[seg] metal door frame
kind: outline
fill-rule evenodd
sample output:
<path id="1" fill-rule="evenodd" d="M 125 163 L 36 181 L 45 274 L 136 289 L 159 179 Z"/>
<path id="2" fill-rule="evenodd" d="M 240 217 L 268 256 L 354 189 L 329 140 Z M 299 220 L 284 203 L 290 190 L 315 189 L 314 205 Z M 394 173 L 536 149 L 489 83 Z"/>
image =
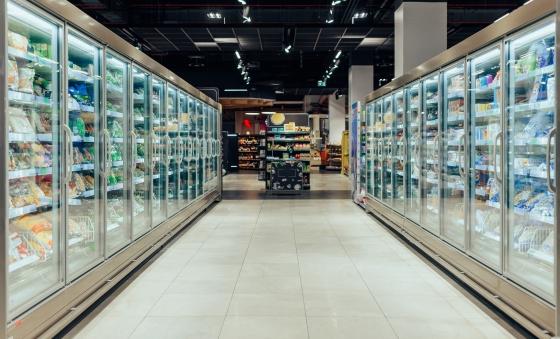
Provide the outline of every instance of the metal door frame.
<path id="1" fill-rule="evenodd" d="M 100 80 L 98 85 L 99 105 L 95 124 L 96 130 L 94 143 L 96 152 L 94 160 L 94 175 L 98 185 L 93 190 L 99 189 L 104 181 L 101 166 L 104 165 L 103 157 L 105 152 L 101 152 L 101 138 L 104 109 L 104 85 L 105 87 L 104 74 L 105 69 L 104 60 L 104 46 L 80 31 L 79 29 L 66 25 L 67 29 L 66 40 L 71 34 L 79 39 L 84 40 L 94 46 L 98 49 L 99 71 Z M 66 260 L 66 279 L 67 283 L 75 280 L 85 273 L 105 260 L 105 239 L 104 214 L 103 201 L 97 201 L 100 199 L 95 199 L 95 204 L 94 218 L 98 221 L 94 227 L 98 227 L 99 247 L 99 257 L 71 275 L 68 266 L 68 260 Z M 65 122 L 68 126 L 69 120 L 69 116 L 67 107 L 65 107 Z M 68 59 L 68 51 L 69 43 L 66 43 L 66 53 L 63 58 Z M 102 191 L 99 195 L 94 196 L 103 199 L 104 195 Z M 68 206 L 66 206 L 66 217 L 65 221 L 68 220 Z M 68 195 L 68 190 L 65 185 L 65 194 Z M 67 66 L 63 73 L 67 74 Z M 67 205 L 67 201 L 64 201 L 64 205 Z M 66 249 L 68 247 L 66 240 Z M 69 252 L 65 251 L 66 255 Z"/>
<path id="2" fill-rule="evenodd" d="M 104 74 L 102 78 L 104 84 L 103 89 L 104 93 L 103 112 L 103 122 L 105 129 L 109 132 L 107 108 L 107 99 L 108 101 L 106 78 L 106 70 L 108 65 L 107 60 L 107 54 L 109 54 L 114 58 L 124 63 L 126 70 L 122 80 L 128 80 L 128 84 L 123 84 L 123 98 L 127 100 L 126 105 L 126 110 L 123 111 L 123 145 L 124 151 L 122 155 L 123 159 L 123 198 L 130 201 L 129 186 L 129 174 L 130 169 L 126 169 L 129 165 L 128 153 L 133 143 L 128 144 L 130 129 L 130 125 L 129 121 L 131 116 L 133 117 L 131 106 L 132 75 L 132 60 L 123 56 L 109 48 L 109 46 L 104 46 Z M 107 246 L 108 241 L 105 239 L 105 259 L 118 252 L 131 243 L 133 239 L 132 224 L 129 225 L 129 201 L 124 202 L 125 209 L 123 217 L 123 227 L 130 226 L 128 232 L 128 240 L 114 249 L 110 252 Z M 107 226 L 108 194 L 108 173 L 105 173 L 104 179 L 105 183 L 104 196 L 104 221 L 105 237 L 109 234 L 106 230 Z M 104 158 L 106 162 L 110 155 L 105 154 Z M 112 158 L 109 167 L 112 171 Z M 104 140 L 104 142 L 109 142 L 109 140 Z"/>
<path id="3" fill-rule="evenodd" d="M 447 170 L 447 156 L 448 144 L 443 142 L 443 140 L 449 141 L 446 134 L 447 130 L 445 124 L 448 120 L 449 113 L 448 104 L 448 97 L 443 94 L 447 89 L 445 76 L 447 71 L 457 68 L 462 64 L 463 71 L 463 98 L 464 102 L 463 106 L 464 112 L 463 127 L 465 139 L 468 134 L 467 125 L 467 118 L 468 114 L 467 107 L 467 74 L 466 59 L 462 58 L 442 69 L 440 73 L 441 75 L 442 104 L 441 111 L 441 130 L 442 140 L 440 148 L 441 150 L 441 168 L 440 173 L 442 185 L 440 189 L 441 193 L 441 225 L 440 230 L 441 234 L 441 238 L 458 248 L 464 251 L 467 247 L 467 230 L 469 210 L 468 208 L 469 202 L 467 186 L 467 177 L 466 172 L 469 168 L 467 160 L 467 145 L 466 138 L 463 147 L 463 163 L 459 160 L 459 172 L 462 165 L 465 170 L 465 177 L 462 179 L 464 188 L 463 195 L 464 214 L 463 219 L 464 223 L 463 228 L 463 245 L 445 235 L 444 229 L 445 221 L 444 215 L 446 210 L 444 206 L 445 195 L 444 168 Z M 458 150 L 459 157 L 461 152 Z M 443 116 L 445 114 L 445 120 Z"/>

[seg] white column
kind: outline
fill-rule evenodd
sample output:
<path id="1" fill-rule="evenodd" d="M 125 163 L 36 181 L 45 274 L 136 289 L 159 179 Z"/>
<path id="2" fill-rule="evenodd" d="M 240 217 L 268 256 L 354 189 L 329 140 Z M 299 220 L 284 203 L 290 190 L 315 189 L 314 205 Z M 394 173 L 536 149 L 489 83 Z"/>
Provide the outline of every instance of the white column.
<path id="1" fill-rule="evenodd" d="M 373 65 L 351 65 L 349 71 L 348 94 L 349 97 L 347 111 L 350 114 L 353 103 L 360 101 L 363 107 L 365 103 L 365 98 L 369 93 L 373 91 L 374 81 L 374 72 Z"/>
<path id="2" fill-rule="evenodd" d="M 341 145 L 342 133 L 345 129 L 346 107 L 346 95 L 340 95 L 337 101 L 335 94 L 329 96 L 329 138 L 328 143 L 335 145 Z"/>
<path id="3" fill-rule="evenodd" d="M 394 69 L 395 77 L 399 77 L 411 69 L 447 49 L 447 2 L 403 2 L 394 13 L 395 31 L 395 46 Z"/>

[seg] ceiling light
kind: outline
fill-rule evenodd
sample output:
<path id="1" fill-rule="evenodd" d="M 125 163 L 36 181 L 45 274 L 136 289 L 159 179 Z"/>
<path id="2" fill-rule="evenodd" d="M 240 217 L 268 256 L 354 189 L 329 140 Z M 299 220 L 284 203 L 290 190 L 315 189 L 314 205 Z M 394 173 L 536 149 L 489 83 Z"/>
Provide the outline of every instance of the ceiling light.
<path id="1" fill-rule="evenodd" d="M 261 112 L 262 114 L 267 115 L 272 115 L 277 113 L 275 112 L 271 112 L 267 111 L 265 112 Z"/>
<path id="2" fill-rule="evenodd" d="M 242 62 L 240 61 L 237 67 L 237 69 L 242 69 Z"/>
<path id="3" fill-rule="evenodd" d="M 260 113 L 258 112 L 246 112 L 245 115 L 260 115 Z"/>
<path id="4" fill-rule="evenodd" d="M 235 54 L 238 59 L 241 60 L 241 57 L 239 52 L 237 51 L 235 51 Z"/>
<path id="5" fill-rule="evenodd" d="M 359 47 L 368 46 L 374 46 L 382 44 L 386 39 L 387 38 L 365 37 L 359 45 Z"/>
<path id="6" fill-rule="evenodd" d="M 284 47 L 284 52 L 287 54 L 289 54 L 292 48 L 292 45 L 288 45 L 285 49 Z"/>
<path id="7" fill-rule="evenodd" d="M 221 19 L 222 17 L 221 13 L 217 12 L 209 12 L 208 14 L 207 12 L 207 17 L 211 19 Z"/>
<path id="8" fill-rule="evenodd" d="M 218 43 L 231 44 L 238 43 L 238 40 L 235 38 L 214 38 L 214 41 Z"/>
<path id="9" fill-rule="evenodd" d="M 355 13 L 353 16 L 354 19 L 362 19 L 367 17 L 368 15 L 368 13 L 366 12 L 357 12 L 359 13 Z"/>
<path id="10" fill-rule="evenodd" d="M 224 89 L 225 92 L 247 92 L 247 89 Z"/>
<path id="11" fill-rule="evenodd" d="M 337 59 L 342 55 L 340 54 L 342 53 L 340 49 L 335 56 L 335 59 Z"/>
<path id="12" fill-rule="evenodd" d="M 334 22 L 334 19 L 330 18 L 331 19 L 327 19 L 325 22 L 329 24 Z"/>
<path id="13" fill-rule="evenodd" d="M 251 21 L 251 17 L 249 17 L 243 16 L 243 23 L 251 23 L 252 19 Z"/>
<path id="14" fill-rule="evenodd" d="M 236 0 L 243 5 L 246 5 L 246 1 L 244 0 Z"/>
<path id="15" fill-rule="evenodd" d="M 343 1 L 341 0 L 335 0 L 333 1 L 332 2 L 332 6 L 335 6 L 341 3 Z"/>

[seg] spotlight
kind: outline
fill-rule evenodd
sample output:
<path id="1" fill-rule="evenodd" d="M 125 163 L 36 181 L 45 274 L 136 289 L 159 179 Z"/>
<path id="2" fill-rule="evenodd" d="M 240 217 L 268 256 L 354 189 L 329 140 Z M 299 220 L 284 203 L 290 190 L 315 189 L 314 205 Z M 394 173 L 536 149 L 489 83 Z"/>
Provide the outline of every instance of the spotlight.
<path id="1" fill-rule="evenodd" d="M 291 52 L 292 46 L 293 45 L 288 45 L 288 46 L 284 48 L 284 52 L 287 54 L 289 54 Z"/>
<path id="2" fill-rule="evenodd" d="M 207 13 L 207 17 L 211 19 L 221 19 L 222 17 L 221 13 L 215 12 L 209 12 L 211 13 Z"/>
<path id="3" fill-rule="evenodd" d="M 341 51 L 340 49 L 335 56 L 335 60 L 339 58 L 340 57 L 342 52 Z"/>
<path id="4" fill-rule="evenodd" d="M 235 54 L 239 61 L 240 59 L 241 61 L 241 57 L 239 52 L 237 51 L 235 51 Z"/>
<path id="5" fill-rule="evenodd" d="M 244 0 L 237 0 L 240 4 L 245 5 L 246 5 L 246 1 Z"/>
<path id="6" fill-rule="evenodd" d="M 328 25 L 329 24 L 334 22 L 334 19 L 330 18 L 325 21 Z"/>

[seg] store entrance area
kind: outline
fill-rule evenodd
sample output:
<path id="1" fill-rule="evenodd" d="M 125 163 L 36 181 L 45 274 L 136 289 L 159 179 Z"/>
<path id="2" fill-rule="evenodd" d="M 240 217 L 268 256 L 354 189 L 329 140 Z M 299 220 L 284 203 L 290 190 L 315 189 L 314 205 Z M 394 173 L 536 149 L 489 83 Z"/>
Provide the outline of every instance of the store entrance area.
<path id="1" fill-rule="evenodd" d="M 215 205 L 191 227 L 161 253 L 70 333 L 78 338 L 218 338 L 222 339 L 303 338 L 321 339 L 408 338 L 511 338 L 518 334 L 494 316 L 480 303 L 462 290 L 348 198 L 336 198 L 335 189 L 346 195 L 348 178 L 340 174 L 323 174 L 312 172 L 313 190 L 301 195 L 277 196 L 264 193 L 262 182 L 257 181 L 254 174 L 232 174 L 225 176 L 223 200 Z M 324 198 L 317 198 L 314 192 L 322 194 Z"/>

